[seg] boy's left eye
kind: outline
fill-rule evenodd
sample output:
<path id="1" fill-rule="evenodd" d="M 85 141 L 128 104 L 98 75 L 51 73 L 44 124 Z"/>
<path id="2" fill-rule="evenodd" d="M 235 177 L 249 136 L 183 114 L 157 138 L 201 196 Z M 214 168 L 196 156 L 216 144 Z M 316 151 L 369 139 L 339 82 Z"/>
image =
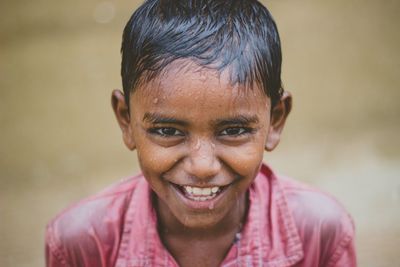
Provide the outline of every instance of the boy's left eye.
<path id="1" fill-rule="evenodd" d="M 250 129 L 242 127 L 230 127 L 232 128 L 227 128 L 222 131 L 221 131 L 220 135 L 225 136 L 237 136 L 251 132 L 250 131 Z"/>
<path id="2" fill-rule="evenodd" d="M 184 135 L 182 132 L 175 128 L 171 127 L 162 127 L 158 128 L 155 128 L 150 130 L 151 133 L 159 135 L 164 137 L 177 136 L 182 136 Z"/>

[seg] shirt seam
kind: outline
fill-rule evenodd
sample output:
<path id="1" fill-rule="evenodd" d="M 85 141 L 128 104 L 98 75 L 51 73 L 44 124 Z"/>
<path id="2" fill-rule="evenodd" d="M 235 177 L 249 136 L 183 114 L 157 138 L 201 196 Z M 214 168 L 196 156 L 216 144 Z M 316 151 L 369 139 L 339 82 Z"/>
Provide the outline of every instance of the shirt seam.
<path id="1" fill-rule="evenodd" d="M 327 267 L 329 267 L 334 266 L 341 257 L 346 250 L 349 246 L 350 242 L 352 239 L 352 235 L 348 234 L 339 242 L 339 243 L 336 248 L 335 251 L 328 262 Z"/>
<path id="2" fill-rule="evenodd" d="M 55 239 L 53 228 L 50 226 L 48 226 L 47 229 L 47 243 L 49 247 L 50 253 L 55 256 L 55 257 L 59 263 L 60 263 L 64 266 L 70 266 L 70 264 L 67 259 L 66 255 L 64 255 L 64 254 L 57 243 L 57 242 Z"/>
<path id="3" fill-rule="evenodd" d="M 136 185 L 130 188 L 130 193 L 127 201 L 127 205 L 123 221 L 122 219 L 122 224 L 121 237 L 117 255 L 115 263 L 115 266 L 122 266 L 122 263 L 127 266 L 130 266 L 131 259 L 127 259 L 126 254 L 128 246 L 129 248 L 130 238 L 130 234 L 132 230 L 133 218 L 135 214 L 135 209 L 132 209 L 132 206 L 136 204 L 132 201 L 134 193 L 135 193 L 138 185 L 138 183 L 134 184 Z M 142 259 L 140 259 L 140 262 L 143 263 Z"/>
<path id="4" fill-rule="evenodd" d="M 277 189 L 276 192 L 277 196 L 276 197 L 276 205 L 279 209 L 280 213 L 280 219 L 283 224 L 285 228 L 285 234 L 288 238 L 287 241 L 288 249 L 289 249 L 287 257 L 290 258 L 299 254 L 303 254 L 304 253 L 298 231 L 298 229 L 295 223 L 292 218 L 292 213 L 289 206 L 286 197 L 285 190 L 278 178 L 274 181 Z"/>

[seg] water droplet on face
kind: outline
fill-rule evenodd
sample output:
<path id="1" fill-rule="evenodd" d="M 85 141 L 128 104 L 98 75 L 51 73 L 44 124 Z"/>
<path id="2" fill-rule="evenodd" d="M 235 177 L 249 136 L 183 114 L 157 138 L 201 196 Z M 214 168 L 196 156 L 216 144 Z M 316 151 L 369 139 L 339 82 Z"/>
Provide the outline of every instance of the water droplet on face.
<path id="1" fill-rule="evenodd" d="M 194 148 L 196 150 L 200 149 L 200 144 L 201 146 L 200 141 L 201 140 L 197 140 L 195 145 Z"/>
<path id="2" fill-rule="evenodd" d="M 214 203 L 211 203 L 208 207 L 209 210 L 213 210 L 214 208 Z"/>
<path id="3" fill-rule="evenodd" d="M 199 75 L 200 81 L 205 82 L 207 80 L 207 76 L 205 72 L 206 71 L 200 71 Z"/>
<path id="4" fill-rule="evenodd" d="M 159 98 L 154 98 L 153 101 L 154 104 L 157 104 L 159 100 L 157 99 Z"/>

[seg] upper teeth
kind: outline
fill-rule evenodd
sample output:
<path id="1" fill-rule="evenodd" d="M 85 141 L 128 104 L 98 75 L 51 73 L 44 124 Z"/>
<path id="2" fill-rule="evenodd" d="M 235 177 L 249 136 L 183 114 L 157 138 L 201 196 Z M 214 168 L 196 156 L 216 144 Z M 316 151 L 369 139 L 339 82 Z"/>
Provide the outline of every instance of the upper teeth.
<path id="1" fill-rule="evenodd" d="M 189 194 L 193 195 L 202 196 L 209 196 L 214 194 L 218 192 L 220 188 L 221 187 L 216 186 L 214 187 L 204 188 L 188 186 L 184 186 L 185 191 Z"/>

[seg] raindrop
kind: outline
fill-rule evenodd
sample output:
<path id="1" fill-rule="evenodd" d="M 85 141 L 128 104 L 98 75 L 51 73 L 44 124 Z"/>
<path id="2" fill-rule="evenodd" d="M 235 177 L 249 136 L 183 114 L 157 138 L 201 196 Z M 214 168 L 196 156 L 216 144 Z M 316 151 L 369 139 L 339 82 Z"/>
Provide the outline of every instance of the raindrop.
<path id="1" fill-rule="evenodd" d="M 200 144 L 201 146 L 200 141 L 201 140 L 197 140 L 195 145 L 194 148 L 195 150 L 199 150 L 200 148 Z"/>
<path id="2" fill-rule="evenodd" d="M 159 100 L 157 99 L 159 98 L 154 98 L 153 103 L 156 104 L 157 104 Z"/>
<path id="3" fill-rule="evenodd" d="M 211 203 L 210 204 L 208 207 L 209 210 L 213 210 L 214 208 L 214 203 L 213 202 Z"/>
<path id="4" fill-rule="evenodd" d="M 205 82 L 207 80 L 207 76 L 205 72 L 206 71 L 200 71 L 199 77 L 200 75 L 199 79 L 200 77 L 200 81 Z"/>

